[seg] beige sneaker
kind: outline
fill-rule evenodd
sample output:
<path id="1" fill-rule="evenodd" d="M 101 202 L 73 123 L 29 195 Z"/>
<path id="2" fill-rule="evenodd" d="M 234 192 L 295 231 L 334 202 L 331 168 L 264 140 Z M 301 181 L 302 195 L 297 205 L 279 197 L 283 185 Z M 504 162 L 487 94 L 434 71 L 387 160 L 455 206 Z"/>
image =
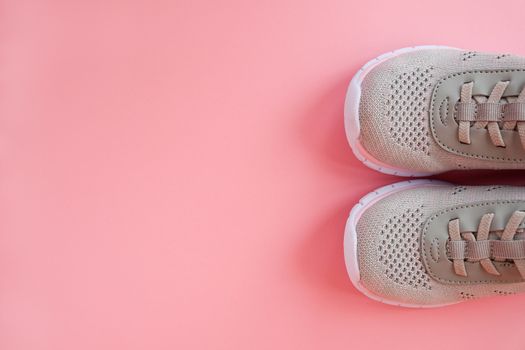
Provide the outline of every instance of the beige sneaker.
<path id="1" fill-rule="evenodd" d="M 456 169 L 500 169 L 525 168 L 525 58 L 511 55 L 473 52 L 450 48 L 433 46 L 422 46 L 398 50 L 385 54 L 369 62 L 355 75 L 350 84 L 345 103 L 345 126 L 349 142 L 356 156 L 371 168 L 388 174 L 404 176 L 423 176 Z"/>
<path id="2" fill-rule="evenodd" d="M 448 183 L 429 180 L 414 180 L 399 183 L 381 188 L 365 196 L 352 210 L 347 222 L 344 243 L 346 265 L 351 280 L 357 289 L 371 298 L 388 304 L 411 307 L 435 307 L 487 296 L 509 295 L 525 291 L 525 187 L 487 186 L 456 186 Z"/>

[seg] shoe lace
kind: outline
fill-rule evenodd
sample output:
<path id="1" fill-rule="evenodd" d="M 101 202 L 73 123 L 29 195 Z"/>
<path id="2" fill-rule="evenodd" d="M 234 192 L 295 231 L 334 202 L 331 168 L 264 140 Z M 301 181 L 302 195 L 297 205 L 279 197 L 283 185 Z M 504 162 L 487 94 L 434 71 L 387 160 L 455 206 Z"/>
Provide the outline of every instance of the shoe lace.
<path id="1" fill-rule="evenodd" d="M 454 270 L 457 275 L 467 277 L 467 273 L 465 265 L 465 261 L 472 262 L 479 262 L 485 271 L 489 274 L 499 276 L 500 274 L 493 262 L 494 261 L 504 262 L 509 260 L 513 261 L 522 277 L 525 279 L 525 239 L 514 239 L 517 233 L 519 228 L 525 217 L 525 211 L 515 211 L 508 221 L 503 231 L 496 233 L 499 239 L 490 239 L 490 228 L 495 214 L 491 213 L 483 215 L 479 223 L 476 237 L 472 232 L 460 232 L 459 218 L 449 221 L 448 230 L 450 240 L 447 243 L 447 250 L 449 258 L 453 261 Z"/>
<path id="2" fill-rule="evenodd" d="M 491 141 L 495 146 L 502 147 L 506 147 L 500 130 L 517 130 L 523 147 L 525 148 L 525 88 L 522 90 L 517 98 L 506 98 L 510 101 L 506 104 L 502 99 L 503 94 L 510 82 L 508 81 L 500 81 L 494 87 L 488 98 L 485 102 L 478 103 L 474 100 L 472 95 L 473 87 L 473 82 L 469 82 L 462 85 L 460 96 L 460 100 L 457 104 L 457 120 L 459 125 L 458 138 L 461 143 L 467 144 L 471 144 L 470 131 L 471 127 L 478 128 L 487 128 Z"/>

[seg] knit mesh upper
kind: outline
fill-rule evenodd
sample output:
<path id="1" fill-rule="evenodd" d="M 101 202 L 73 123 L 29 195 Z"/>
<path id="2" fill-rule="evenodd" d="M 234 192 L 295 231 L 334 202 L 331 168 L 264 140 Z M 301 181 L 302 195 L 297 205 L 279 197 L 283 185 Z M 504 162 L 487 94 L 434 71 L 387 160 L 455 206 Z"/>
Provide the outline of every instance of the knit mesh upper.
<path id="1" fill-rule="evenodd" d="M 395 140 L 397 144 L 414 152 L 419 153 L 428 154 L 429 148 L 429 138 L 428 131 L 424 124 L 426 119 L 424 115 L 428 113 L 428 102 L 426 98 L 431 87 L 430 79 L 432 78 L 432 67 L 422 69 L 418 67 L 416 69 L 402 73 L 395 78 L 390 87 L 390 93 L 388 97 L 385 101 L 386 107 L 386 116 L 390 124 L 389 133 L 391 138 Z"/>
<path id="2" fill-rule="evenodd" d="M 384 265 L 386 277 L 393 282 L 400 285 L 407 285 L 416 289 L 430 289 L 430 281 L 428 276 L 420 259 L 419 238 L 419 229 L 423 221 L 423 215 L 420 207 L 413 209 L 408 209 L 404 212 L 389 218 L 380 232 L 380 240 L 378 249 L 379 257 L 379 261 Z"/>

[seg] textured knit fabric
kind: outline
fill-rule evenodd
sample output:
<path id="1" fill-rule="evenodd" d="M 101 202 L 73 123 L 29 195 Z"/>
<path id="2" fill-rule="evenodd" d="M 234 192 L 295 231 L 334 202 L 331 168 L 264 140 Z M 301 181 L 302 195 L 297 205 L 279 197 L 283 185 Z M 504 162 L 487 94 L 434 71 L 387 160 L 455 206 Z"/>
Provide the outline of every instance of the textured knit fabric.
<path id="1" fill-rule="evenodd" d="M 458 205 L 482 201 L 501 200 L 525 200 L 525 188 L 497 186 L 470 187 L 449 185 L 437 186 L 433 185 L 400 191 L 387 196 L 365 210 L 357 224 L 357 252 L 361 281 L 364 287 L 379 296 L 404 304 L 433 305 L 451 303 L 480 297 L 512 294 L 525 291 L 525 283 L 492 283 L 472 285 L 461 285 L 443 284 L 433 279 L 427 272 L 422 261 L 420 248 L 422 227 L 429 216 L 440 210 Z"/>
<path id="2" fill-rule="evenodd" d="M 452 73 L 480 69 L 502 69 L 525 68 L 525 58 L 511 55 L 502 55 L 462 51 L 453 49 L 424 49 L 402 54 L 389 59 L 375 67 L 366 75 L 362 83 L 362 92 L 359 109 L 360 131 L 360 143 L 377 160 L 395 167 L 424 172 L 438 172 L 456 169 L 496 169 L 525 167 L 525 164 L 491 161 L 464 157 L 450 153 L 442 149 L 433 138 L 429 129 L 429 109 L 433 88 L 440 79 Z M 470 107 L 466 106 L 464 114 L 468 117 Z M 468 137 L 463 129 L 464 138 Z M 521 132 L 525 135 L 525 126 Z"/>

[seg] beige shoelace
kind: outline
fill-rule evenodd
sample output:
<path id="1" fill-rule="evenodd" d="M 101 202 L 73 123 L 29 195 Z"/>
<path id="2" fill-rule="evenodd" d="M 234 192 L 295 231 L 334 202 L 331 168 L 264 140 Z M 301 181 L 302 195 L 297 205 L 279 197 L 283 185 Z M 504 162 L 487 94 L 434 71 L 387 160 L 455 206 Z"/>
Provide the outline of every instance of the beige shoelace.
<path id="1" fill-rule="evenodd" d="M 454 219 L 449 222 L 448 229 L 450 240 L 447 244 L 448 255 L 453 262 L 454 269 L 456 274 L 465 277 L 467 276 L 465 265 L 465 261 L 472 262 L 479 262 L 486 272 L 493 275 L 501 275 L 492 261 L 502 261 L 513 260 L 522 277 L 525 278 L 525 239 L 514 239 L 522 222 L 525 218 L 525 211 L 515 211 L 507 223 L 502 232 L 496 232 L 500 239 L 489 239 L 491 223 L 494 217 L 493 213 L 483 215 L 478 226 L 477 237 L 471 232 L 460 233 L 459 219 Z"/>
<path id="2" fill-rule="evenodd" d="M 506 147 L 501 134 L 501 130 L 517 130 L 519 134 L 522 145 L 525 149 L 525 88 L 522 90 L 517 98 L 507 97 L 508 104 L 502 101 L 503 94 L 510 81 L 501 81 L 496 84 L 486 101 L 477 103 L 472 96 L 473 82 L 463 84 L 461 90 L 460 100 L 457 104 L 457 120 L 459 124 L 458 138 L 461 143 L 467 144 L 471 144 L 470 133 L 471 127 L 478 128 L 487 128 L 491 141 L 495 146 L 502 147 Z"/>

